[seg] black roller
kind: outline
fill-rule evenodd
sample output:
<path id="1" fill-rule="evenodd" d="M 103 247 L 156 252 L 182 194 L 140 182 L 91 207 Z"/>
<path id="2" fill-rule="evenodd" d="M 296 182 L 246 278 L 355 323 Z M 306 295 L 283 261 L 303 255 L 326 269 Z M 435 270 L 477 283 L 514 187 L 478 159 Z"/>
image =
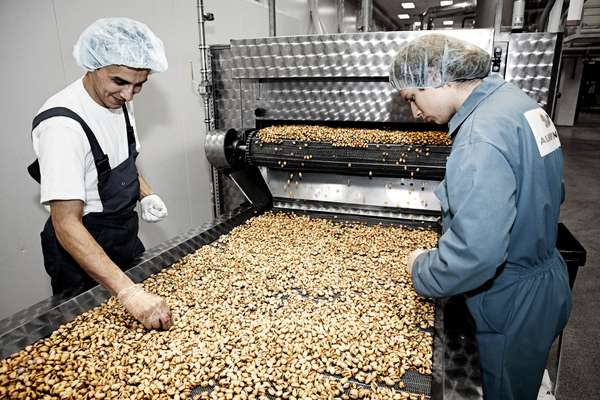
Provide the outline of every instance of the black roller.
<path id="1" fill-rule="evenodd" d="M 313 172 L 339 173 L 349 175 L 376 176 L 394 176 L 412 178 L 442 180 L 445 173 L 445 165 L 450 152 L 450 146 L 422 145 L 370 144 L 364 148 L 338 147 L 328 143 L 318 142 L 304 142 L 287 140 L 280 143 L 263 143 L 252 133 L 246 143 L 246 163 L 276 169 Z"/>

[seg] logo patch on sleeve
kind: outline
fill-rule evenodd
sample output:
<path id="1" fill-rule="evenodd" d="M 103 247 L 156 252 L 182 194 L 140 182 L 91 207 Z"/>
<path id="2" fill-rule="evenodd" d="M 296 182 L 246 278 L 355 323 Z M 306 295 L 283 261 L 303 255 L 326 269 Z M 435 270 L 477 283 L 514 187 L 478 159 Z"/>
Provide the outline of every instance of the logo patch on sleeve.
<path id="1" fill-rule="evenodd" d="M 551 119 L 543 109 L 537 108 L 524 113 L 525 116 L 533 133 L 541 157 L 543 157 L 561 147 L 560 143 L 558 133 Z"/>

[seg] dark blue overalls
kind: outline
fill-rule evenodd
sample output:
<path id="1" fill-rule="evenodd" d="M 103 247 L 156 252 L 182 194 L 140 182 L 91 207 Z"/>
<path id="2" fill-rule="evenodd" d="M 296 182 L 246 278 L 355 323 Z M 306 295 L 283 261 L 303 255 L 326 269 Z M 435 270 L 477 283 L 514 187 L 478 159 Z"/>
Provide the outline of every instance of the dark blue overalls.
<path id="1" fill-rule="evenodd" d="M 83 216 L 82 223 L 114 263 L 124 270 L 130 267 L 133 261 L 143 253 L 145 249 L 138 237 L 138 218 L 135 207 L 138 200 L 140 188 L 135 160 L 138 155 L 133 128 L 130 123 L 127 108 L 123 104 L 123 113 L 125 118 L 129 153 L 129 157 L 116 167 L 111 169 L 108 158 L 100 146 L 93 132 L 81 117 L 69 109 L 62 107 L 51 108 L 41 113 L 34 118 L 32 130 L 45 120 L 52 117 L 61 116 L 74 119 L 82 126 L 90 145 L 98 175 L 98 189 L 103 208 L 102 212 L 89 213 Z M 53 295 L 67 291 L 74 294 L 88 289 L 97 284 L 78 264 L 57 240 L 51 218 L 48 219 L 41 234 L 41 241 L 45 268 L 50 277 Z M 37 160 L 28 169 L 33 178 L 40 182 L 39 166 Z"/>

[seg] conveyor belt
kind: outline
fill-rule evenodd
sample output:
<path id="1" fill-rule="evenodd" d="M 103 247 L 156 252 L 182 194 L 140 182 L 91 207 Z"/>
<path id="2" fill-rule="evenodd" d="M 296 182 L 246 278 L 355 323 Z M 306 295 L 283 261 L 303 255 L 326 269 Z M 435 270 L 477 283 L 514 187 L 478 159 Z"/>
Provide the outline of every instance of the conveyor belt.
<path id="1" fill-rule="evenodd" d="M 286 140 L 280 143 L 263 143 L 254 135 L 249 138 L 246 159 L 249 164 L 271 168 L 295 171 L 338 173 L 348 175 L 377 176 L 387 176 L 439 180 L 443 179 L 445 171 L 445 164 L 450 150 L 450 146 L 379 144 L 371 144 L 364 148 L 337 147 L 328 143 L 316 142 L 302 142 Z"/>
<path id="2" fill-rule="evenodd" d="M 481 397 L 478 362 L 474 340 L 469 332 L 470 328 L 461 323 L 466 319 L 464 314 L 453 315 L 453 320 L 460 321 L 453 329 L 466 327 L 467 331 L 447 331 L 444 322 L 444 304 L 437 303 L 435 320 L 433 354 L 433 373 L 430 377 L 410 372 L 404 376 L 405 389 L 415 393 L 431 394 L 431 399 L 476 399 Z M 6 357 L 32 343 L 47 336 L 59 326 L 71 320 L 76 316 L 102 303 L 110 296 L 102 287 L 96 287 L 71 299 L 51 298 L 0 322 L 0 340 L 1 358 Z M 206 244 L 210 243 L 256 214 L 254 210 L 248 207 L 242 207 L 223 217 L 162 244 L 146 252 L 138 265 L 126 273 L 135 281 L 139 282 Z M 372 223 L 378 223 L 374 218 Z"/>

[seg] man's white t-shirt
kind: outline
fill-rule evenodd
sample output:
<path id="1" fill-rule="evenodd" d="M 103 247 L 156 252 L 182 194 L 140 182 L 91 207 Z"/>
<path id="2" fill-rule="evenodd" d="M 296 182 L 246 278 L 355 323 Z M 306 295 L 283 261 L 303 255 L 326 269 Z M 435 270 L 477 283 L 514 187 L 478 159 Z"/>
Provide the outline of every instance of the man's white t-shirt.
<path id="1" fill-rule="evenodd" d="M 80 124 L 75 120 L 65 117 L 53 117 L 40 123 L 32 133 L 34 151 L 39 160 L 41 175 L 41 195 L 40 202 L 49 210 L 48 203 L 52 200 L 82 200 L 84 204 L 84 215 L 93 212 L 102 212 L 103 208 L 97 187 L 98 179 L 90 144 Z M 109 158 L 110 167 L 114 168 L 127 159 L 129 155 L 125 119 L 121 108 L 114 110 L 103 107 L 94 101 L 84 88 L 82 77 L 47 100 L 37 113 L 39 113 L 53 107 L 66 107 L 78 114 L 90 127 L 103 151 Z M 132 104 L 128 103 L 128 108 L 130 121 L 135 130 L 136 146 L 139 152 L 139 143 Z"/>

